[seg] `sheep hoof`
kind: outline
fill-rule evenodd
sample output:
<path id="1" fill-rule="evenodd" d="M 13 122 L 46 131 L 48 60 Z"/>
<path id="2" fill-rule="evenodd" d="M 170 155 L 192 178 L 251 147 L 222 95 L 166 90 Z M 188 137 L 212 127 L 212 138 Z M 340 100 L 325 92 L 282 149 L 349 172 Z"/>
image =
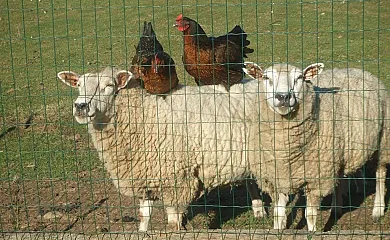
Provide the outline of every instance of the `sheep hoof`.
<path id="1" fill-rule="evenodd" d="M 266 213 L 264 209 L 265 208 L 260 207 L 262 208 L 253 208 L 254 216 L 256 218 L 262 218 L 266 217 Z"/>
<path id="2" fill-rule="evenodd" d="M 378 207 L 374 207 L 372 215 L 372 218 L 375 223 L 378 223 L 380 220 L 383 215 L 384 217 L 384 208 Z"/>
<path id="3" fill-rule="evenodd" d="M 285 216 L 277 216 L 279 217 L 274 217 L 274 229 L 277 230 L 283 231 L 286 227 L 286 220 Z"/>
<path id="4" fill-rule="evenodd" d="M 263 204 L 261 200 L 252 200 L 252 208 L 254 215 L 255 218 L 262 218 L 266 216 L 267 215 L 265 210 L 263 206 Z"/>

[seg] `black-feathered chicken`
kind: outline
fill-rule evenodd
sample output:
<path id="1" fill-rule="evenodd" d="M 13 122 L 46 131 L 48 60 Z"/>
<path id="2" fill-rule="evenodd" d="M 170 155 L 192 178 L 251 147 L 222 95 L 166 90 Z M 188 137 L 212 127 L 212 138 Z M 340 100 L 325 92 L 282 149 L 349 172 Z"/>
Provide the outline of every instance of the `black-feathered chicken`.
<path id="1" fill-rule="evenodd" d="M 137 77 L 142 79 L 144 87 L 148 92 L 155 94 L 160 94 L 169 92 L 172 89 L 176 87 L 179 81 L 176 74 L 175 63 L 169 54 L 165 53 L 162 46 L 158 40 L 150 22 L 148 23 L 144 22 L 144 26 L 143 33 L 137 46 L 136 47 L 136 54 L 133 58 L 131 71 Z"/>

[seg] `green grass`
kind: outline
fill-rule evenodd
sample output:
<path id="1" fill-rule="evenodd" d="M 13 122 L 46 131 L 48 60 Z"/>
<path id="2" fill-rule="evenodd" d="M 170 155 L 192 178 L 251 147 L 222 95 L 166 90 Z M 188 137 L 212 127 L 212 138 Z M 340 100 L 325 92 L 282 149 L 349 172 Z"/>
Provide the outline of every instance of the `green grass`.
<path id="1" fill-rule="evenodd" d="M 255 61 L 266 67 L 274 62 L 290 62 L 300 66 L 316 62 L 324 62 L 327 69 L 337 67 L 356 67 L 371 71 L 390 87 L 390 0 L 348 0 L 344 1 L 306 0 L 264 0 L 162 1 L 146 0 L 138 1 L 46 0 L 0 0 L 0 67 L 2 75 L 0 89 L 0 128 L 2 132 L 12 127 L 16 128 L 0 138 L 0 179 L 12 179 L 16 176 L 24 179 L 77 178 L 78 172 L 91 170 L 102 165 L 89 140 L 86 127 L 75 123 L 71 115 L 72 101 L 77 93 L 56 80 L 56 73 L 63 70 L 71 70 L 80 73 L 99 70 L 108 65 L 115 65 L 128 70 L 144 21 L 152 21 L 159 40 L 176 61 L 179 77 L 183 83 L 193 84 L 193 80 L 185 72 L 181 62 L 182 50 L 182 34 L 172 27 L 176 16 L 180 13 L 197 20 L 208 33 L 215 35 L 225 34 L 236 24 L 242 24 L 255 51 L 249 57 L 248 61 Z M 34 117 L 31 126 L 25 130 L 24 123 L 32 113 Z"/>

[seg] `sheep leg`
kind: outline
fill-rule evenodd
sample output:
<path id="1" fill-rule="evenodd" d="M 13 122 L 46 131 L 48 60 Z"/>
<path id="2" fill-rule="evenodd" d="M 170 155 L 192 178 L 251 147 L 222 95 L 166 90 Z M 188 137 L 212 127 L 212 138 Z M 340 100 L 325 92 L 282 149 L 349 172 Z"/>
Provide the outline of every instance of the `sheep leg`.
<path id="1" fill-rule="evenodd" d="M 386 172 L 386 166 L 380 165 L 379 164 L 376 174 L 376 191 L 375 195 L 374 206 L 372 216 L 374 221 L 378 221 L 383 215 L 384 217 L 385 205 L 385 192 L 386 188 L 385 184 Z"/>
<path id="2" fill-rule="evenodd" d="M 288 201 L 288 197 L 286 194 L 280 193 L 279 192 L 277 199 L 274 200 L 276 200 L 276 204 L 274 208 L 274 229 L 276 229 L 281 230 L 286 228 L 287 219 L 286 212 L 286 206 Z"/>
<path id="3" fill-rule="evenodd" d="M 179 231 L 180 231 L 182 226 L 183 226 L 183 213 L 181 213 L 174 207 L 166 207 L 166 211 L 168 220 L 168 224 L 171 224 L 176 225 L 176 230 Z"/>
<path id="4" fill-rule="evenodd" d="M 152 212 L 153 200 L 146 200 L 140 199 L 140 209 L 139 214 L 140 220 L 139 231 L 146 232 L 148 229 L 148 227 Z"/>
<path id="5" fill-rule="evenodd" d="M 305 215 L 307 221 L 308 231 L 313 232 L 317 231 L 316 230 L 317 208 L 318 209 L 320 202 L 320 197 L 319 197 L 314 194 L 310 192 L 308 192 L 307 195 L 307 204 L 306 208 Z"/>
<path id="6" fill-rule="evenodd" d="M 247 189 L 250 195 L 252 202 L 252 208 L 254 213 L 254 217 L 259 218 L 263 218 L 265 215 L 266 217 L 266 211 L 265 211 L 263 202 L 259 193 L 259 191 L 257 187 L 254 182 L 253 183 L 252 181 L 247 184 Z"/>

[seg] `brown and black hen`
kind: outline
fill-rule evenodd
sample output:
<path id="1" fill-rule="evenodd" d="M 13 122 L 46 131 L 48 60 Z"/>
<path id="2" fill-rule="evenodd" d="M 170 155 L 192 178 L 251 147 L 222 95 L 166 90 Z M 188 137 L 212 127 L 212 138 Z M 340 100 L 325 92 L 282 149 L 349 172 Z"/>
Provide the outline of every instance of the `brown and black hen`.
<path id="1" fill-rule="evenodd" d="M 148 23 L 144 22 L 144 26 L 143 33 L 137 46 L 136 47 L 136 55 L 133 57 L 131 70 L 135 77 L 142 79 L 144 88 L 149 92 L 155 94 L 161 94 L 169 92 L 172 89 L 176 87 L 179 81 L 176 72 L 175 63 L 169 54 L 165 53 L 162 46 L 158 40 L 150 22 Z"/>
<path id="2" fill-rule="evenodd" d="M 208 37 L 200 25 L 195 21 L 187 17 L 183 17 L 181 13 L 176 19 L 176 26 L 179 31 L 183 32 L 184 46 L 184 52 L 183 61 L 186 70 L 195 80 L 198 85 L 206 85 L 223 84 L 228 90 L 231 85 L 241 82 L 244 74 L 242 68 L 244 67 L 243 63 L 247 53 L 252 53 L 254 50 L 248 47 L 251 41 L 247 40 L 247 35 L 241 27 L 237 25 L 227 34 L 219 37 Z"/>

